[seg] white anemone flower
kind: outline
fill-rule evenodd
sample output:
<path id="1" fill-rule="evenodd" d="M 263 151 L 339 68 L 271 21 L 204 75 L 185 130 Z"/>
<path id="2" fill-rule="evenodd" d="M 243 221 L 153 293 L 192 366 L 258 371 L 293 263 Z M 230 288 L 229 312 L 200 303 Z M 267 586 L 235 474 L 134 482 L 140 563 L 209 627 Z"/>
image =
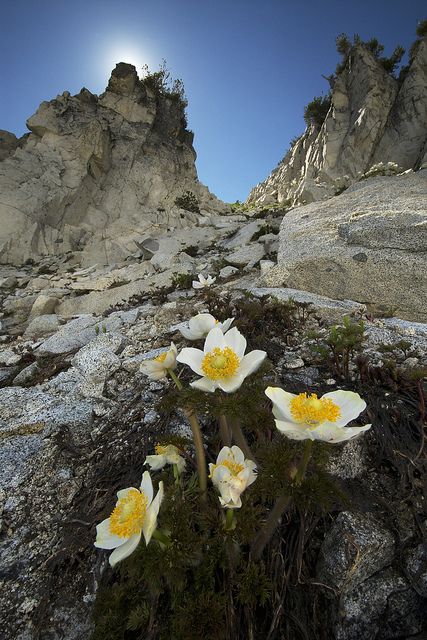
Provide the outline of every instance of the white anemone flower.
<path id="1" fill-rule="evenodd" d="M 153 472 L 162 469 L 167 464 L 176 465 L 179 473 L 181 473 L 185 467 L 185 459 L 179 455 L 179 449 L 175 446 L 171 444 L 167 445 L 163 445 L 157 444 L 155 447 L 156 454 L 147 456 L 144 464 L 148 464 Z"/>
<path id="2" fill-rule="evenodd" d="M 177 357 L 178 362 L 186 364 L 191 367 L 193 371 L 203 377 L 191 383 L 192 387 L 204 391 L 213 392 L 218 388 L 228 393 L 236 391 L 241 385 L 246 377 L 258 369 L 267 354 L 263 351 L 255 350 L 244 356 L 247 343 L 246 339 L 235 327 L 224 334 L 220 328 L 216 327 L 209 332 L 206 338 L 203 351 L 195 348 L 184 348 Z"/>
<path id="3" fill-rule="evenodd" d="M 187 327 L 180 329 L 181 334 L 187 339 L 194 340 L 205 338 L 211 329 L 218 326 L 224 334 L 229 329 L 234 319 L 235 318 L 228 318 L 225 322 L 220 322 L 212 315 L 208 313 L 200 313 L 190 319 Z"/>
<path id="4" fill-rule="evenodd" d="M 177 364 L 176 359 L 177 353 L 177 349 L 174 343 L 172 342 L 169 350 L 165 351 L 152 360 L 143 361 L 140 366 L 140 371 L 153 380 L 159 380 L 168 376 L 168 370 L 172 370 L 176 368 Z"/>
<path id="5" fill-rule="evenodd" d="M 142 477 L 141 485 L 139 489 L 131 487 L 117 492 L 118 500 L 111 516 L 103 521 L 96 527 L 97 533 L 95 547 L 106 549 L 115 549 L 109 558 L 109 563 L 113 567 L 120 561 L 129 556 L 137 547 L 143 534 L 147 546 L 157 526 L 157 517 L 164 493 L 162 481 L 159 484 L 159 488 L 155 498 L 153 500 L 153 486 L 149 472 L 145 471 Z"/>
<path id="6" fill-rule="evenodd" d="M 265 392 L 267 396 L 273 403 L 273 412 L 278 430 L 291 439 L 298 440 L 318 440 L 333 443 L 343 442 L 351 439 L 370 428 L 371 424 L 358 427 L 345 427 L 348 423 L 357 418 L 366 407 L 365 401 L 356 393 L 350 391 L 340 390 L 326 393 L 319 399 L 315 393 L 308 396 L 305 392 L 297 395 L 287 392 L 280 388 L 268 387 Z"/>
<path id="7" fill-rule="evenodd" d="M 219 499 L 221 504 L 225 508 L 236 509 L 242 506 L 240 495 L 246 488 L 256 480 L 256 464 L 251 460 L 245 458 L 241 449 L 236 446 L 228 447 L 224 446 L 221 450 L 217 458 L 216 464 L 209 463 L 210 478 L 219 491 L 221 495 Z"/>
<path id="8" fill-rule="evenodd" d="M 193 288 L 198 289 L 209 287 L 216 281 L 216 277 L 213 277 L 209 275 L 208 275 L 206 279 L 202 274 L 198 274 L 198 281 L 192 281 L 192 284 Z"/>

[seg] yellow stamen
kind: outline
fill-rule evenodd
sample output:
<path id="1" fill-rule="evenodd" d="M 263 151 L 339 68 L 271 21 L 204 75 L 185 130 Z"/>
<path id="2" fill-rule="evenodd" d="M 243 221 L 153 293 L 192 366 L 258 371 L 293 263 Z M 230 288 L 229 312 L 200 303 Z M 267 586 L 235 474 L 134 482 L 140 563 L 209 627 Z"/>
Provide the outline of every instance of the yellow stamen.
<path id="1" fill-rule="evenodd" d="M 228 378 L 234 375 L 238 369 L 240 364 L 240 360 L 234 351 L 229 347 L 225 347 L 223 350 L 217 347 L 205 355 L 201 363 L 201 367 L 206 377 L 213 380 Z"/>
<path id="2" fill-rule="evenodd" d="M 233 476 L 237 476 L 240 472 L 244 470 L 244 465 L 238 463 L 227 459 L 222 462 L 222 465 L 229 469 Z"/>
<path id="3" fill-rule="evenodd" d="M 155 361 L 160 362 L 164 362 L 165 358 L 166 360 L 167 352 L 164 352 L 155 358 Z"/>
<path id="4" fill-rule="evenodd" d="M 165 454 L 167 450 L 167 446 L 158 444 L 156 444 L 155 447 L 155 451 L 156 455 L 163 455 Z"/>
<path id="5" fill-rule="evenodd" d="M 245 466 L 231 460 L 227 459 L 218 464 L 213 464 L 211 469 L 211 473 L 209 474 L 209 478 L 212 478 L 214 472 L 217 468 L 221 466 L 225 466 L 229 470 L 233 476 L 237 476 L 240 472 L 244 470 Z"/>
<path id="6" fill-rule="evenodd" d="M 309 396 L 305 393 L 301 393 L 290 401 L 290 411 L 295 421 L 299 423 L 304 423 L 312 426 L 316 426 L 326 421 L 335 422 L 341 415 L 340 407 L 328 398 L 318 398 L 316 393 Z"/>
<path id="7" fill-rule="evenodd" d="M 128 538 L 133 535 L 141 532 L 148 504 L 148 500 L 145 494 L 136 489 L 132 488 L 128 492 L 126 496 L 120 499 L 110 517 L 110 530 L 112 534 L 122 538 Z"/>

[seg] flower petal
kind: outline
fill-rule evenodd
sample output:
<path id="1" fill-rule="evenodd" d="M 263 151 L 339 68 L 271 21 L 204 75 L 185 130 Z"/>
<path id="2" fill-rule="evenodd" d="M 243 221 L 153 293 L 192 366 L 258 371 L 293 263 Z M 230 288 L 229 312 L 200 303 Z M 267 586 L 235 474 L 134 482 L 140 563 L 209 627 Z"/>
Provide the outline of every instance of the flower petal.
<path id="1" fill-rule="evenodd" d="M 223 322 L 219 323 L 219 325 L 218 325 L 221 329 L 223 333 L 227 332 L 229 329 L 231 325 L 234 320 L 234 318 L 229 318 Z"/>
<path id="2" fill-rule="evenodd" d="M 201 365 L 204 355 L 202 351 L 198 349 L 189 347 L 185 347 L 177 356 L 177 361 L 181 363 L 187 364 L 194 372 L 200 375 L 203 375 L 203 371 Z"/>
<path id="3" fill-rule="evenodd" d="M 217 384 L 223 391 L 227 393 L 231 393 L 235 391 L 243 384 L 244 377 L 238 373 L 231 377 L 217 380 Z"/>
<path id="4" fill-rule="evenodd" d="M 96 527 L 97 534 L 95 543 L 94 544 L 95 547 L 105 549 L 113 549 L 125 543 L 127 539 L 122 537 L 117 536 L 111 533 L 110 528 L 110 518 L 107 518 L 100 523 Z"/>
<path id="5" fill-rule="evenodd" d="M 198 389 L 202 391 L 210 392 L 214 392 L 217 387 L 217 386 L 214 381 L 213 381 L 206 377 L 203 377 L 189 384 L 193 388 L 194 388 Z"/>
<path id="6" fill-rule="evenodd" d="M 238 372 L 245 378 L 252 373 L 258 369 L 266 357 L 267 353 L 263 351 L 259 350 L 254 350 L 245 355 L 241 361 L 240 366 Z"/>
<path id="7" fill-rule="evenodd" d="M 214 349 L 218 347 L 218 348 L 222 349 L 226 346 L 225 337 L 221 329 L 217 326 L 210 330 L 206 338 L 204 349 L 205 354 L 210 352 Z"/>
<path id="8" fill-rule="evenodd" d="M 224 461 L 231 458 L 232 456 L 232 452 L 231 448 L 227 446 L 223 446 L 218 455 L 217 458 L 216 464 L 219 465 Z"/>
<path id="9" fill-rule="evenodd" d="M 299 426 L 295 423 L 281 420 L 275 420 L 275 422 L 277 429 L 290 439 L 299 440 L 304 440 L 308 439 L 312 440 L 316 439 L 312 436 L 313 431 L 303 427 L 304 425 Z"/>
<path id="10" fill-rule="evenodd" d="M 341 415 L 333 424 L 339 427 L 343 427 L 351 421 L 358 417 L 361 412 L 366 408 L 366 402 L 356 393 L 350 391 L 340 390 L 336 390 L 338 391 L 328 392 L 321 397 L 328 398 L 340 407 Z"/>
<path id="11" fill-rule="evenodd" d="M 236 327 L 234 327 L 228 331 L 224 335 L 225 345 L 231 348 L 237 355 L 240 360 L 243 358 L 247 344 L 247 342 L 245 338 Z"/>
<path id="12" fill-rule="evenodd" d="M 360 434 L 368 430 L 371 426 L 370 424 L 360 427 L 337 427 L 331 424 L 328 425 L 322 424 L 314 430 L 316 436 L 315 439 L 331 443 L 340 443 L 355 438 Z"/>
<path id="13" fill-rule="evenodd" d="M 112 568 L 120 561 L 131 555 L 138 545 L 140 541 L 141 537 L 141 532 L 132 536 L 123 544 L 115 549 L 109 558 L 109 562 Z"/>
<path id="14" fill-rule="evenodd" d="M 156 496 L 148 508 L 144 520 L 142 530 L 145 540 L 147 546 L 149 543 L 153 533 L 156 528 L 157 524 L 157 518 L 160 506 L 164 496 L 164 490 L 163 483 L 161 480 Z"/>
<path id="15" fill-rule="evenodd" d="M 189 327 L 191 331 L 203 337 L 213 328 L 214 328 L 216 324 L 214 316 L 208 313 L 203 313 L 195 316 L 190 319 L 189 323 Z"/>
<path id="16" fill-rule="evenodd" d="M 245 460 L 245 456 L 243 452 L 236 444 L 231 447 L 231 451 L 233 455 L 235 461 L 239 464 L 243 464 Z"/>
<path id="17" fill-rule="evenodd" d="M 197 281 L 192 281 L 192 287 L 196 289 L 201 289 L 205 286 L 204 285 Z"/>
<path id="18" fill-rule="evenodd" d="M 149 472 L 146 470 L 143 474 L 141 482 L 140 491 L 146 496 L 148 501 L 149 506 L 153 498 L 153 487 L 151 477 Z"/>
<path id="19" fill-rule="evenodd" d="M 167 461 L 165 456 L 163 455 L 150 455 L 146 457 L 144 464 L 148 464 L 150 466 L 151 470 L 156 471 L 161 469 L 166 465 Z"/>
<path id="20" fill-rule="evenodd" d="M 294 422 L 290 409 L 290 403 L 292 399 L 296 397 L 295 394 L 289 393 L 278 387 L 268 387 L 265 391 L 265 393 L 269 399 L 273 402 L 273 414 L 276 419 Z"/>

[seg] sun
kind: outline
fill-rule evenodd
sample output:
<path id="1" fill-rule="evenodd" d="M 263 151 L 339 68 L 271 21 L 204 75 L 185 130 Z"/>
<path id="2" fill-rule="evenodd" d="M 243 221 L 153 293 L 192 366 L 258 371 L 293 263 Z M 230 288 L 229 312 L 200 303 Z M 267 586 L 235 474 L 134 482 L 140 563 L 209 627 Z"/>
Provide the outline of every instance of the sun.
<path id="1" fill-rule="evenodd" d="M 123 62 L 131 64 L 135 66 L 139 76 L 141 76 L 143 66 L 149 63 L 148 57 L 141 48 L 135 45 L 124 44 L 122 45 L 118 44 L 108 49 L 105 55 L 105 72 L 109 74 L 119 62 Z"/>

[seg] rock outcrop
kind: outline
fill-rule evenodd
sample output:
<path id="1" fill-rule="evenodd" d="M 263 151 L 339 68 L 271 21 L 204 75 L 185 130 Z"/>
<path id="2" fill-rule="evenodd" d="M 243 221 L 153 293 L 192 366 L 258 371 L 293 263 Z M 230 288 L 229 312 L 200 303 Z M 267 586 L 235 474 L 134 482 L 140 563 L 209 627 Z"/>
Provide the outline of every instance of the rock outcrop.
<path id="1" fill-rule="evenodd" d="M 427 167 L 427 37 L 418 41 L 416 52 L 403 80 L 399 81 L 387 73 L 370 51 L 361 44 L 353 47 L 344 70 L 337 77 L 331 94 L 331 107 L 320 129 L 314 124 L 309 126 L 266 180 L 252 189 L 247 200 L 249 204 L 284 204 L 309 203 L 333 196 L 356 181 L 373 167 L 379 165 L 377 172 L 387 171 L 387 164 L 392 162 L 395 171 Z"/>
<path id="2" fill-rule="evenodd" d="M 334 298 L 355 300 L 368 305 L 371 311 L 394 314 L 401 318 L 426 321 L 427 297 L 426 277 L 427 269 L 427 170 L 394 177 L 377 177 L 361 181 L 339 196 L 293 209 L 286 214 L 281 224 L 278 266 L 267 273 L 268 285 L 285 285 Z"/>
<path id="3" fill-rule="evenodd" d="M 192 145 L 193 135 L 186 127 L 183 103 L 175 94 L 155 91 L 139 79 L 133 65 L 119 63 L 113 71 L 106 92 L 98 97 L 84 88 L 75 97 L 66 92 L 49 102 L 43 102 L 27 123 L 32 134 L 19 140 L 6 132 L 0 132 L 0 262 L 20 265 L 28 259 L 38 260 L 41 255 L 66 255 L 77 264 L 110 264 L 140 250 L 140 244 L 150 236 L 195 225 L 213 212 L 224 212 L 227 208 L 198 181 L 195 166 L 195 152 Z M 195 195 L 201 214 L 180 208 L 174 204 L 187 190 Z"/>

